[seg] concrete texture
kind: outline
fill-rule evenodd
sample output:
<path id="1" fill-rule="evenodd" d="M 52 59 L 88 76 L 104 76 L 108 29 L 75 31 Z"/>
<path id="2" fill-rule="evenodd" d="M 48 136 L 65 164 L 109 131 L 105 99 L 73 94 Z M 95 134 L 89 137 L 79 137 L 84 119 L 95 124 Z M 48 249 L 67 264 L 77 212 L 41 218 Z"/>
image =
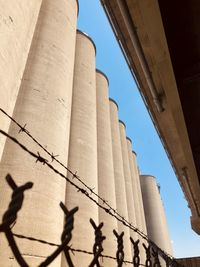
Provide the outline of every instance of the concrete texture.
<path id="1" fill-rule="evenodd" d="M 97 138 L 98 160 L 98 191 L 99 195 L 105 199 L 112 207 L 116 209 L 116 202 L 115 187 L 114 172 L 112 150 L 112 146 L 111 127 L 109 106 L 108 89 L 108 81 L 105 75 L 101 72 L 97 70 L 96 75 L 97 104 Z M 107 237 L 103 244 L 104 250 L 104 254 L 115 256 L 116 252 L 116 244 L 115 237 L 113 234 L 113 229 L 117 230 L 117 223 L 116 219 L 111 216 L 101 209 L 99 209 L 99 221 L 104 223 L 103 233 Z M 111 266 L 115 267 L 116 265 L 115 261 L 107 259 L 103 259 L 102 266 Z M 103 204 L 101 200 L 99 204 Z"/>
<path id="2" fill-rule="evenodd" d="M 77 3 L 73 0 L 56 0 L 52 1 L 44 0 L 42 4 L 33 39 L 30 49 L 17 100 L 13 114 L 13 116 L 19 123 L 23 125 L 27 122 L 27 127 L 31 134 L 47 147 L 49 151 L 59 155 L 59 160 L 66 163 L 68 156 L 68 146 L 71 106 L 72 86 L 72 82 L 74 62 L 77 10 Z M 0 217 L 7 207 L 11 193 L 10 189 L 3 179 L 9 171 L 18 185 L 22 184 L 30 180 L 34 183 L 34 187 L 25 194 L 25 199 L 24 204 L 13 230 L 16 233 L 41 239 L 56 243 L 60 243 L 60 238 L 63 227 L 63 213 L 59 206 L 59 202 L 65 200 L 65 190 L 66 182 L 40 162 L 36 164 L 34 159 L 9 140 L 7 140 L 5 146 L 0 166 L 0 193 L 1 197 L 0 208 Z M 25 240 L 17 240 L 22 254 L 32 266 L 35 266 L 55 249 L 46 245 L 38 244 L 34 246 L 32 242 Z M 14 136 L 32 151 L 36 153 L 39 152 L 41 156 L 47 157 L 41 149 L 35 144 L 23 133 L 18 134 L 18 127 L 11 123 L 9 133 Z M 0 250 L 1 265 L 5 267 L 11 266 L 18 266 L 10 253 L 10 249 L 1 242 L 1 252 Z M 50 265 L 54 267 L 60 266 L 60 257 Z M 59 170 L 63 172 L 63 168 L 55 165 Z M 27 16 L 32 17 L 32 13 Z M 20 6 L 24 6 L 21 2 Z"/>
<path id="3" fill-rule="evenodd" d="M 0 3 L 1 14 L 0 17 L 0 41 L 0 54 L 1 58 L 0 71 L 1 96 L 0 101 L 0 107 L 8 113 L 12 115 L 21 82 L 27 59 L 32 39 L 40 8 L 42 0 L 38 0 L 32 1 L 23 0 L 7 1 L 1 0 Z M 1 123 L 0 128 L 7 132 L 11 121 L 0 112 L 0 121 Z M 5 139 L 1 134 L 0 139 L 0 160 L 2 155 L 5 142 Z"/>
<path id="4" fill-rule="evenodd" d="M 116 102 L 111 99 L 110 100 L 110 114 L 111 126 L 112 140 L 113 162 L 114 167 L 115 185 L 116 203 L 117 207 L 117 211 L 127 220 L 129 220 L 128 213 L 126 194 L 125 180 L 124 177 L 123 163 L 121 147 L 120 133 L 119 129 L 118 116 L 118 107 Z M 126 252 L 125 255 L 125 259 L 129 261 L 132 257 L 131 245 L 130 240 L 130 233 L 129 229 L 122 224 L 123 223 L 118 222 L 118 231 L 120 234 L 123 230 L 124 232 L 124 247 Z"/>
<path id="5" fill-rule="evenodd" d="M 141 186 L 140 181 L 140 177 L 137 161 L 137 156 L 135 152 L 133 151 L 132 150 L 132 155 L 134 167 L 135 173 L 135 182 L 136 182 L 138 198 L 140 207 L 141 222 L 142 224 L 141 228 L 144 233 L 147 234 L 146 222 L 145 219 L 144 208 L 142 196 Z"/>
<path id="6" fill-rule="evenodd" d="M 96 125 L 97 121 L 96 110 L 96 83 L 95 60 L 95 48 L 93 43 L 89 37 L 78 30 L 76 40 L 76 48 L 74 74 L 72 109 L 70 141 L 68 167 L 79 175 L 83 181 L 98 193 L 97 166 L 97 129 Z M 68 185 L 66 191 L 66 204 L 69 209 L 79 205 L 79 210 L 77 219 L 75 221 L 75 228 L 73 232 L 73 247 L 76 248 L 92 251 L 94 240 L 94 231 L 88 220 L 92 217 L 96 224 L 98 223 L 98 207 L 87 198 L 75 189 Z M 92 258 L 92 256 L 81 254 L 72 257 L 75 266 L 88 266 Z"/>
<path id="7" fill-rule="evenodd" d="M 198 85 L 198 71 L 191 63 L 191 66 L 186 66 L 190 59 L 182 61 L 183 56 L 176 51 L 185 51 L 184 46 L 193 45 L 194 49 L 193 53 L 195 61 L 199 54 L 196 50 L 200 46 L 196 44 L 199 37 L 198 28 L 197 32 L 193 33 L 198 16 L 196 5 L 200 5 L 198 1 L 193 3 L 190 0 L 188 5 L 184 5 L 181 10 L 182 14 L 186 14 L 189 8 L 191 13 L 187 16 L 179 16 L 188 22 L 179 21 L 174 29 L 172 19 L 176 20 L 176 9 L 180 8 L 172 6 L 166 9 L 166 1 L 127 0 L 125 5 L 125 1 L 119 0 L 109 0 L 104 1 L 105 9 L 107 15 L 111 21 L 114 32 L 126 58 L 134 78 L 136 74 L 139 86 L 145 99 L 146 104 L 150 110 L 152 117 L 163 143 L 172 164 L 176 170 L 177 177 L 184 193 L 192 214 L 191 219 L 191 225 L 193 230 L 200 234 L 200 198 L 199 167 L 199 154 L 195 152 L 199 139 L 198 128 L 196 131 L 196 126 L 199 116 L 199 109 L 198 98 L 195 94 L 199 91 L 195 86 Z M 151 78 L 155 85 L 157 93 L 165 110 L 161 113 L 157 112 L 155 105 L 155 99 L 152 95 L 152 91 L 149 85 Z M 142 56 L 144 56 L 147 63 L 150 75 L 145 72 L 138 51 L 140 45 L 143 51 Z M 190 43 L 182 42 L 180 37 L 178 43 L 173 37 L 176 31 L 180 34 L 176 36 L 187 36 Z M 122 12 L 123 8 L 119 9 L 119 4 L 127 7 L 127 12 Z M 137 33 L 139 44 L 133 40 L 136 31 Z M 182 25 L 187 23 L 188 35 Z M 184 168 L 187 168 L 187 175 L 183 174 Z M 169 47 L 174 51 L 169 54 Z M 195 79 L 186 79 L 189 77 L 195 77 Z M 196 38 L 189 38 L 190 34 Z M 135 24 L 138 28 L 135 32 Z M 161 20 L 164 15 L 165 21 Z M 172 67 L 172 60 L 175 65 Z M 180 31 L 176 29 L 180 26 Z"/>
<path id="8" fill-rule="evenodd" d="M 142 192 L 144 208 L 146 221 L 147 231 L 149 239 L 150 239 L 156 243 L 159 247 L 165 251 L 165 252 L 170 253 L 169 248 L 171 245 L 169 244 L 170 240 L 168 238 L 168 230 L 165 222 L 163 206 L 158 188 L 156 181 L 154 177 L 150 175 L 141 175 L 140 178 Z"/>
<path id="9" fill-rule="evenodd" d="M 163 215 L 162 214 L 164 228 L 168 230 L 165 231 L 164 239 L 165 237 L 166 249 L 167 253 L 168 253 L 173 256 L 173 251 L 171 242 L 170 237 L 169 230 L 167 222 L 166 214 L 164 204 L 161 200 L 160 205 L 161 203 L 161 209 L 160 207 L 161 212 Z"/>
<path id="10" fill-rule="evenodd" d="M 134 200 L 132 186 L 131 174 L 129 160 L 127 145 L 126 137 L 125 124 L 121 121 L 119 121 L 120 136 L 121 144 L 122 155 L 123 163 L 124 177 L 125 181 L 126 195 L 128 211 L 129 222 L 133 224 L 136 228 L 137 226 L 136 217 L 134 204 Z M 131 236 L 134 240 L 135 242 L 138 238 L 138 236 L 134 231 L 130 230 L 130 234 Z"/>
<path id="11" fill-rule="evenodd" d="M 132 187 L 133 197 L 134 201 L 134 205 L 136 220 L 136 224 L 138 229 L 146 234 L 146 232 L 144 228 L 142 217 L 143 207 L 141 204 L 139 197 L 138 178 L 139 178 L 138 175 L 136 168 L 135 170 L 135 165 L 133 160 L 132 151 L 132 142 L 128 137 L 127 139 L 127 145 L 129 161 L 131 175 Z M 140 247 L 140 259 L 142 264 L 145 264 L 146 256 L 146 254 L 143 247 L 144 240 L 139 234 L 138 237 L 140 241 L 139 245 Z"/>

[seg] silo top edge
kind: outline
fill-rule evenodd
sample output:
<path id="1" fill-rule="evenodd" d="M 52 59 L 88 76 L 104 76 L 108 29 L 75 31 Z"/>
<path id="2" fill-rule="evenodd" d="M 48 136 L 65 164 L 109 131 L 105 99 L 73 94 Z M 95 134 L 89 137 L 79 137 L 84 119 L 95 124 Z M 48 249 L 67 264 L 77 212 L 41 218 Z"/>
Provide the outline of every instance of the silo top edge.
<path id="1" fill-rule="evenodd" d="M 132 153 L 136 155 L 137 157 L 137 153 L 133 150 L 132 149 Z"/>
<path id="2" fill-rule="evenodd" d="M 117 107 L 118 111 L 119 109 L 119 107 L 117 103 L 114 99 L 110 98 L 109 99 L 110 101 L 114 103 Z"/>
<path id="3" fill-rule="evenodd" d="M 139 175 L 142 177 L 150 177 L 156 179 L 156 177 L 152 175 L 144 174 Z"/>
<path id="4" fill-rule="evenodd" d="M 109 80 L 106 74 L 100 70 L 98 69 L 96 69 L 96 72 L 99 73 L 105 77 L 107 81 L 107 82 L 109 86 Z"/>
<path id="5" fill-rule="evenodd" d="M 79 0 L 76 0 L 77 6 L 77 18 L 79 14 Z"/>
<path id="6" fill-rule="evenodd" d="M 119 120 L 119 123 L 123 124 L 125 128 L 126 128 L 126 127 L 125 123 L 121 120 Z"/>
<path id="7" fill-rule="evenodd" d="M 96 56 L 96 46 L 92 38 L 86 33 L 78 29 L 77 28 L 77 33 L 81 34 L 89 39 L 93 45 L 94 46 L 95 54 Z"/>
<path id="8" fill-rule="evenodd" d="M 127 136 L 126 135 L 126 139 L 130 141 L 132 145 L 132 141 L 131 138 L 130 138 Z"/>

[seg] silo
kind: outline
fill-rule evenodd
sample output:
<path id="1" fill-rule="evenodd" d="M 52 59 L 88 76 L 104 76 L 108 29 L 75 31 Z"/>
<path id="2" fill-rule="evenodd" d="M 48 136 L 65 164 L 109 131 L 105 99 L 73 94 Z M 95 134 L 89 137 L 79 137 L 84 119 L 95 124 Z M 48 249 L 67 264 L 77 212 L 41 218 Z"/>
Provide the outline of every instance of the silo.
<path id="1" fill-rule="evenodd" d="M 141 231 L 146 234 L 144 231 L 143 221 L 142 220 L 143 206 L 140 202 L 139 195 L 138 181 L 137 180 L 139 179 L 138 174 L 136 171 L 133 159 L 132 152 L 132 143 L 131 139 L 127 137 L 127 145 L 129 161 L 130 169 L 131 174 L 132 188 L 134 203 L 135 212 L 137 228 Z M 139 263 L 145 264 L 146 256 L 146 254 L 143 247 L 143 244 L 145 240 L 139 234 L 138 237 L 140 241 L 139 243 L 140 247 L 140 258 L 141 262 Z"/>
<path id="2" fill-rule="evenodd" d="M 103 199 L 107 200 L 110 206 L 116 209 L 116 200 L 115 190 L 114 171 L 113 164 L 112 147 L 111 126 L 110 117 L 108 91 L 108 80 L 104 73 L 98 70 L 96 71 L 97 109 L 97 138 L 98 172 L 98 193 Z M 111 216 L 103 210 L 99 208 L 99 221 L 104 223 L 103 233 L 106 237 L 103 247 L 104 247 L 104 254 L 109 255 L 115 256 L 116 252 L 116 243 L 115 238 L 113 234 L 113 229 L 117 229 L 117 222 L 115 218 Z M 103 259 L 102 266 L 115 266 L 116 262 L 112 260 L 108 259 Z M 100 199 L 100 204 L 104 204 Z"/>
<path id="3" fill-rule="evenodd" d="M 163 220 L 164 228 L 167 229 L 164 234 L 165 234 L 164 238 L 166 243 L 166 252 L 171 255 L 173 256 L 173 251 L 171 242 L 169 233 L 169 229 L 168 227 L 166 214 L 164 204 L 162 200 L 161 203 L 161 208 L 162 216 Z"/>
<path id="4" fill-rule="evenodd" d="M 136 227 L 137 227 L 136 217 L 134 203 L 133 192 L 132 187 L 131 174 L 129 160 L 127 145 L 126 136 L 126 127 L 124 123 L 120 119 L 119 121 L 120 137 L 121 143 L 122 155 L 123 163 L 124 177 L 125 181 L 126 195 L 128 212 L 129 222 Z M 135 242 L 138 238 L 138 235 L 132 230 L 130 230 L 130 234 L 131 236 L 134 240 Z"/>
<path id="5" fill-rule="evenodd" d="M 0 11 L 1 9 L 0 24 L 1 29 L 0 32 L 0 53 L 1 57 L 0 72 L 0 82 L 1 86 L 0 93 L 0 108 L 4 109 L 8 113 L 12 115 L 18 92 L 25 67 L 30 47 L 42 0 L 29 1 L 25 0 L 16 0 L 14 1 L 0 1 Z M 0 112 L 0 120 L 1 124 L 0 127 L 7 132 L 11 121 Z M 3 136 L 0 136 L 0 160 L 2 155 L 5 139 Z"/>
<path id="6" fill-rule="evenodd" d="M 163 207 L 158 187 L 155 177 L 154 177 L 150 175 L 140 175 L 140 178 L 142 194 L 144 207 L 146 223 L 147 231 L 149 239 L 153 241 L 159 247 L 166 252 L 168 252 L 169 247 L 167 246 L 166 233 L 168 233 L 168 228 L 167 230 L 166 224 L 163 223 L 163 219 L 164 214 Z M 163 265 L 164 267 L 164 262 Z"/>
<path id="7" fill-rule="evenodd" d="M 36 28 L 31 46 L 19 92 L 13 115 L 14 118 L 22 125 L 27 124 L 27 130 L 52 153 L 59 156 L 60 161 L 67 163 L 68 155 L 69 130 L 70 122 L 72 88 L 75 46 L 77 11 L 77 3 L 73 0 L 56 0 L 52 1 L 44 0 L 42 4 Z M 38 162 L 36 164 L 35 159 L 23 151 L 9 140 L 7 140 L 5 146 L 0 167 L 0 175 L 2 178 L 0 182 L 0 193 L 1 197 L 0 208 L 1 216 L 7 207 L 11 194 L 11 190 L 5 182 L 4 177 L 9 172 L 13 177 L 18 185 L 22 184 L 30 180 L 34 183 L 34 188 L 25 194 L 25 201 L 13 230 L 16 233 L 48 241 L 54 243 L 60 243 L 60 239 L 63 226 L 63 213 L 59 206 L 59 202 L 65 200 L 65 192 L 66 182 L 44 165 Z M 45 245 L 33 243 L 27 240 L 17 240 L 18 244 L 23 256 L 31 266 L 35 266 L 51 253 L 55 249 Z M 38 153 L 45 158 L 48 156 L 24 133 L 18 134 L 19 128 L 11 122 L 9 133 L 16 138 L 33 152 Z M 2 266 L 15 266 L 16 262 L 10 252 L 9 248 L 3 247 L 0 251 L 5 255 L 8 250 L 9 260 L 0 254 Z M 60 266 L 60 257 L 50 266 Z M 63 172 L 64 169 L 55 164 L 54 166 Z"/>
<path id="8" fill-rule="evenodd" d="M 110 114 L 111 126 L 112 140 L 113 162 L 114 169 L 115 183 L 116 204 L 118 213 L 123 216 L 126 220 L 129 220 L 127 204 L 126 193 L 125 181 L 124 176 L 123 163 L 121 146 L 120 135 L 118 119 L 118 106 L 116 102 L 114 100 L 110 99 Z M 128 228 L 124 226 L 121 222 L 118 222 L 118 230 L 120 234 L 123 230 L 124 232 L 124 239 L 125 255 L 125 259 L 127 260 L 131 260 L 132 256 L 130 238 L 130 232 Z"/>
<path id="9" fill-rule="evenodd" d="M 136 180 L 135 179 L 136 183 L 138 195 L 138 197 L 140 208 L 141 220 L 142 224 L 142 228 L 141 228 L 144 233 L 147 234 L 146 224 L 144 211 L 144 207 L 142 197 L 142 195 L 140 181 L 140 176 L 138 167 L 137 162 L 137 156 L 135 151 L 132 151 L 132 155 L 134 167 Z"/>
<path id="10" fill-rule="evenodd" d="M 96 104 L 96 82 L 95 59 L 95 55 L 96 51 L 95 46 L 91 38 L 83 32 L 77 31 L 74 76 L 72 110 L 71 122 L 70 141 L 69 151 L 68 166 L 72 171 L 77 172 L 77 174 L 89 187 L 94 188 L 94 192 L 98 193 L 97 166 L 97 127 Z M 69 185 L 66 190 L 66 204 L 69 209 L 79 205 L 79 209 L 75 223 L 75 228 L 73 232 L 73 246 L 74 248 L 92 251 L 94 240 L 94 230 L 89 222 L 90 217 L 98 224 L 98 207 L 85 196 Z M 72 258 L 75 266 L 88 266 L 92 258 L 92 256 L 79 253 Z M 82 186 L 79 182 L 78 185 Z M 70 174 L 68 175 L 72 178 Z"/>

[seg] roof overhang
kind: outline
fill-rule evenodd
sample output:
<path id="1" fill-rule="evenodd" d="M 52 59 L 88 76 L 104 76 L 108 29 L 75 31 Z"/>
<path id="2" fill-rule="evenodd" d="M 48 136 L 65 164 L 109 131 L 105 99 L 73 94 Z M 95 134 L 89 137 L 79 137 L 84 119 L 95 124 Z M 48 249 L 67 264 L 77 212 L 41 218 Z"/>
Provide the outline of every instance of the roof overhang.
<path id="1" fill-rule="evenodd" d="M 185 116 L 180 98 L 175 73 L 173 68 L 164 27 L 158 1 L 154 0 L 150 1 L 142 0 L 101 0 L 103 6 L 126 60 L 132 74 L 136 82 L 159 135 L 169 158 L 177 176 L 192 213 L 191 220 L 193 230 L 200 234 L 200 186 L 194 154 L 191 144 L 191 137 L 189 131 L 186 126 Z"/>

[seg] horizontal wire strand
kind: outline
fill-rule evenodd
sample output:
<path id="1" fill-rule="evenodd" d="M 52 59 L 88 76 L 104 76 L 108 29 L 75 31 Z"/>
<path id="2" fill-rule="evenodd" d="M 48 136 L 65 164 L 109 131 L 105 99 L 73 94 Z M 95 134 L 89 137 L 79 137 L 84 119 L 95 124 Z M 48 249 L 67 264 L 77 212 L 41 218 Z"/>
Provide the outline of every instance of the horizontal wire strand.
<path id="1" fill-rule="evenodd" d="M 0 133 L 10 139 L 18 145 L 25 151 L 31 155 L 32 157 L 36 158 L 36 162 L 40 161 L 43 165 L 47 165 L 50 169 L 63 178 L 73 186 L 77 189 L 77 192 L 80 192 L 86 196 L 98 206 L 104 210 L 107 213 L 114 217 L 119 221 L 125 226 L 137 233 L 145 240 L 151 245 L 155 247 L 161 255 L 162 256 L 163 255 L 171 260 L 175 260 L 171 255 L 165 252 L 159 247 L 151 240 L 141 231 L 130 223 L 113 208 L 109 205 L 107 200 L 104 199 L 96 193 L 95 193 L 93 189 L 83 182 L 79 176 L 75 173 L 72 171 L 56 158 L 59 155 L 53 155 L 55 154 L 49 152 L 46 148 L 31 135 L 29 131 L 25 128 L 27 124 L 23 126 L 22 126 L 13 118 L 8 114 L 1 108 L 0 107 L 0 111 L 16 124 L 20 129 L 18 133 L 23 132 L 29 136 L 37 145 L 51 157 L 53 163 L 54 160 L 70 173 L 73 176 L 72 179 L 75 178 L 76 179 L 89 190 L 90 193 L 89 193 L 84 189 L 80 187 L 70 180 L 71 179 L 60 172 L 55 168 L 44 158 L 40 156 L 39 151 L 37 155 L 31 151 L 27 148 L 15 138 L 11 136 L 7 133 L 0 129 Z M 109 208 L 106 208 L 102 205 L 89 194 L 92 194 L 93 194 L 105 204 Z"/>

